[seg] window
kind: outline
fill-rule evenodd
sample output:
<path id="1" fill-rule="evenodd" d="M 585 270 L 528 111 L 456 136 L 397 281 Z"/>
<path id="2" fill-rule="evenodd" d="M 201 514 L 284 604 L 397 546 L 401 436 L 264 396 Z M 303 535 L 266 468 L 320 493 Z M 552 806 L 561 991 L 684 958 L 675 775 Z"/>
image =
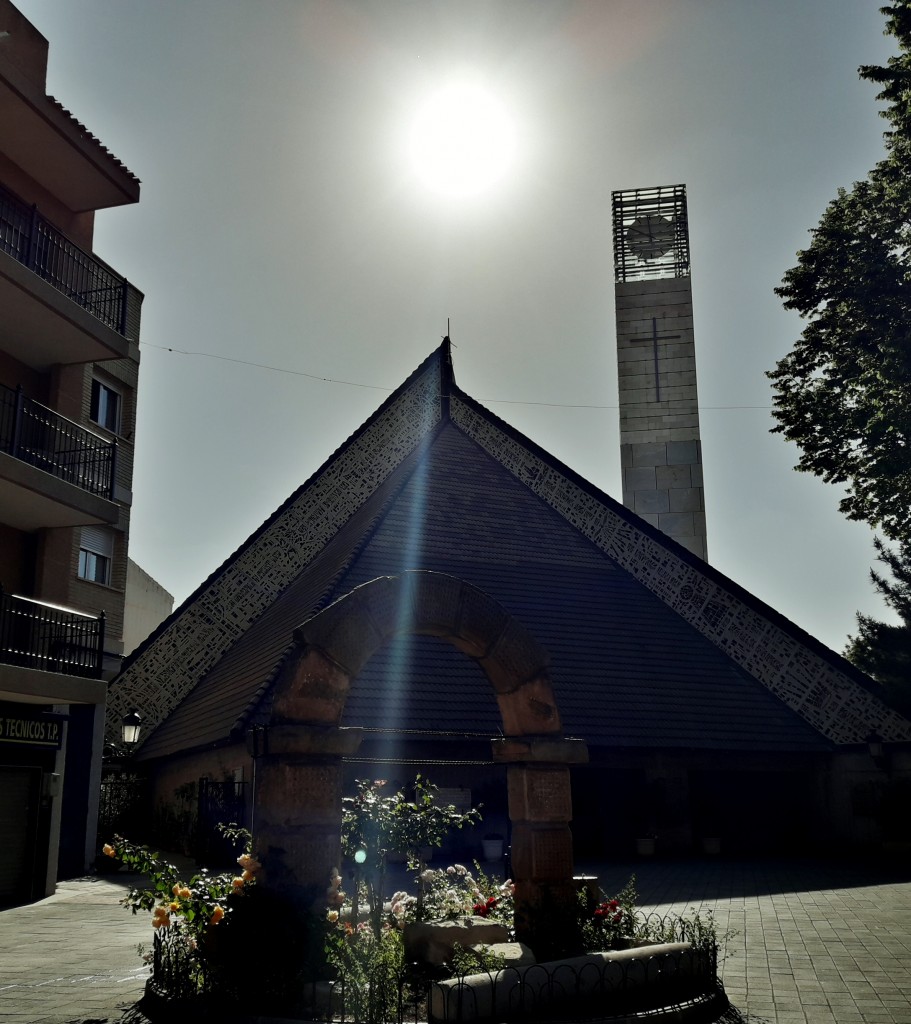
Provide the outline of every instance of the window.
<path id="1" fill-rule="evenodd" d="M 81 534 L 78 569 L 78 576 L 83 579 L 102 584 L 109 585 L 111 580 L 111 568 L 114 538 L 111 531 L 96 527 L 83 527 Z"/>
<path id="2" fill-rule="evenodd" d="M 122 397 L 120 393 L 98 380 L 93 378 L 92 386 L 90 416 L 93 421 L 114 433 L 119 433 L 121 424 L 121 409 Z"/>

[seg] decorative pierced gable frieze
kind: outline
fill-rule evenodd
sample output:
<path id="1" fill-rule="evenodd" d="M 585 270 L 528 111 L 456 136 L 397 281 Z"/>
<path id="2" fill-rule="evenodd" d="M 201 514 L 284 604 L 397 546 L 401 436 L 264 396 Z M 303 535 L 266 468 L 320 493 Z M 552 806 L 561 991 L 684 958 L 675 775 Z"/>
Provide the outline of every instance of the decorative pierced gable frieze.
<path id="1" fill-rule="evenodd" d="M 911 740 L 911 727 L 906 719 L 892 711 L 869 691 L 696 566 L 676 554 L 543 459 L 468 403 L 453 395 L 450 402 L 451 420 L 495 459 L 608 555 L 820 732 L 837 744 L 862 743 L 874 728 L 886 741 Z"/>
<path id="2" fill-rule="evenodd" d="M 204 586 L 179 609 L 159 635 L 141 651 L 115 682 L 108 699 L 107 732 L 112 739 L 118 734 L 120 719 L 134 707 L 142 710 L 144 732 L 147 736 L 177 705 L 213 665 L 311 561 L 347 521 L 441 420 L 441 392 L 439 360 L 433 356 L 402 391 L 352 438 Z"/>

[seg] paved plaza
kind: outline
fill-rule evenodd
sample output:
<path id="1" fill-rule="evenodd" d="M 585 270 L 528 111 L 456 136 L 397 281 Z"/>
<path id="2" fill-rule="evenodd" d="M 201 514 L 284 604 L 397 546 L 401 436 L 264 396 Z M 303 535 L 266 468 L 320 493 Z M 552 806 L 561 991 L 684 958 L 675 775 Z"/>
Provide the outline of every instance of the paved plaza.
<path id="1" fill-rule="evenodd" d="M 721 931 L 734 928 L 738 934 L 727 943 L 721 974 L 730 998 L 748 1024 L 911 1024 L 911 866 L 907 861 L 864 863 L 804 861 L 739 862 L 726 860 L 669 862 L 643 860 L 619 864 L 580 866 L 597 875 L 606 891 L 617 891 L 635 871 L 643 905 L 658 912 L 713 910 Z M 28 906 L 0 910 L 0 1024 L 61 1024 L 144 1019 L 130 1008 L 140 998 L 147 973 L 135 948 L 150 941 L 152 932 L 147 915 L 134 916 L 118 905 L 132 877 L 119 875 L 62 882 L 53 897 Z"/>
<path id="2" fill-rule="evenodd" d="M 730 1000 L 752 1024 L 911 1024 L 911 861 L 900 862 L 738 861 L 706 861 L 678 863 L 638 862 L 595 869 L 604 890 L 617 891 L 635 871 L 643 906 L 658 913 L 713 910 L 720 933 L 730 929 L 738 933 L 725 944 L 720 972 Z"/>

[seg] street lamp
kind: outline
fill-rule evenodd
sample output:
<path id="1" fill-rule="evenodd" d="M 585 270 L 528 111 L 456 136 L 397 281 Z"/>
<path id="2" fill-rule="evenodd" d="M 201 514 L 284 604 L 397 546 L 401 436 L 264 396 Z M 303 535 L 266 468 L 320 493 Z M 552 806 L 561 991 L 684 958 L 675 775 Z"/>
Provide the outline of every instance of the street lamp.
<path id="1" fill-rule="evenodd" d="M 141 728 L 142 719 L 138 712 L 134 709 L 124 716 L 121 721 L 122 729 L 122 740 L 124 744 L 131 747 L 135 745 L 138 741 Z"/>
<path id="2" fill-rule="evenodd" d="M 869 733 L 866 739 L 869 755 L 879 770 L 883 771 L 890 775 L 891 766 L 891 762 L 889 754 L 886 749 L 883 738 L 874 730 Z"/>

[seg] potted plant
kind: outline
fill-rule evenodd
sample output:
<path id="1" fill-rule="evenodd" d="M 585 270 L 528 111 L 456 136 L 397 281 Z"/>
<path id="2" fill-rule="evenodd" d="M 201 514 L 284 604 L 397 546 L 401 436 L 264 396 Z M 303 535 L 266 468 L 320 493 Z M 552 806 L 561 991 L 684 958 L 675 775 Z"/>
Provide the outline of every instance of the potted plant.
<path id="1" fill-rule="evenodd" d="M 653 856 L 655 852 L 655 844 L 657 837 L 655 834 L 651 833 L 636 838 L 636 844 L 637 854 L 641 856 Z"/>
<path id="2" fill-rule="evenodd" d="M 485 861 L 497 861 L 502 859 L 503 855 L 503 851 L 504 837 L 497 833 L 487 833 L 482 840 L 482 844 L 483 854 Z"/>

